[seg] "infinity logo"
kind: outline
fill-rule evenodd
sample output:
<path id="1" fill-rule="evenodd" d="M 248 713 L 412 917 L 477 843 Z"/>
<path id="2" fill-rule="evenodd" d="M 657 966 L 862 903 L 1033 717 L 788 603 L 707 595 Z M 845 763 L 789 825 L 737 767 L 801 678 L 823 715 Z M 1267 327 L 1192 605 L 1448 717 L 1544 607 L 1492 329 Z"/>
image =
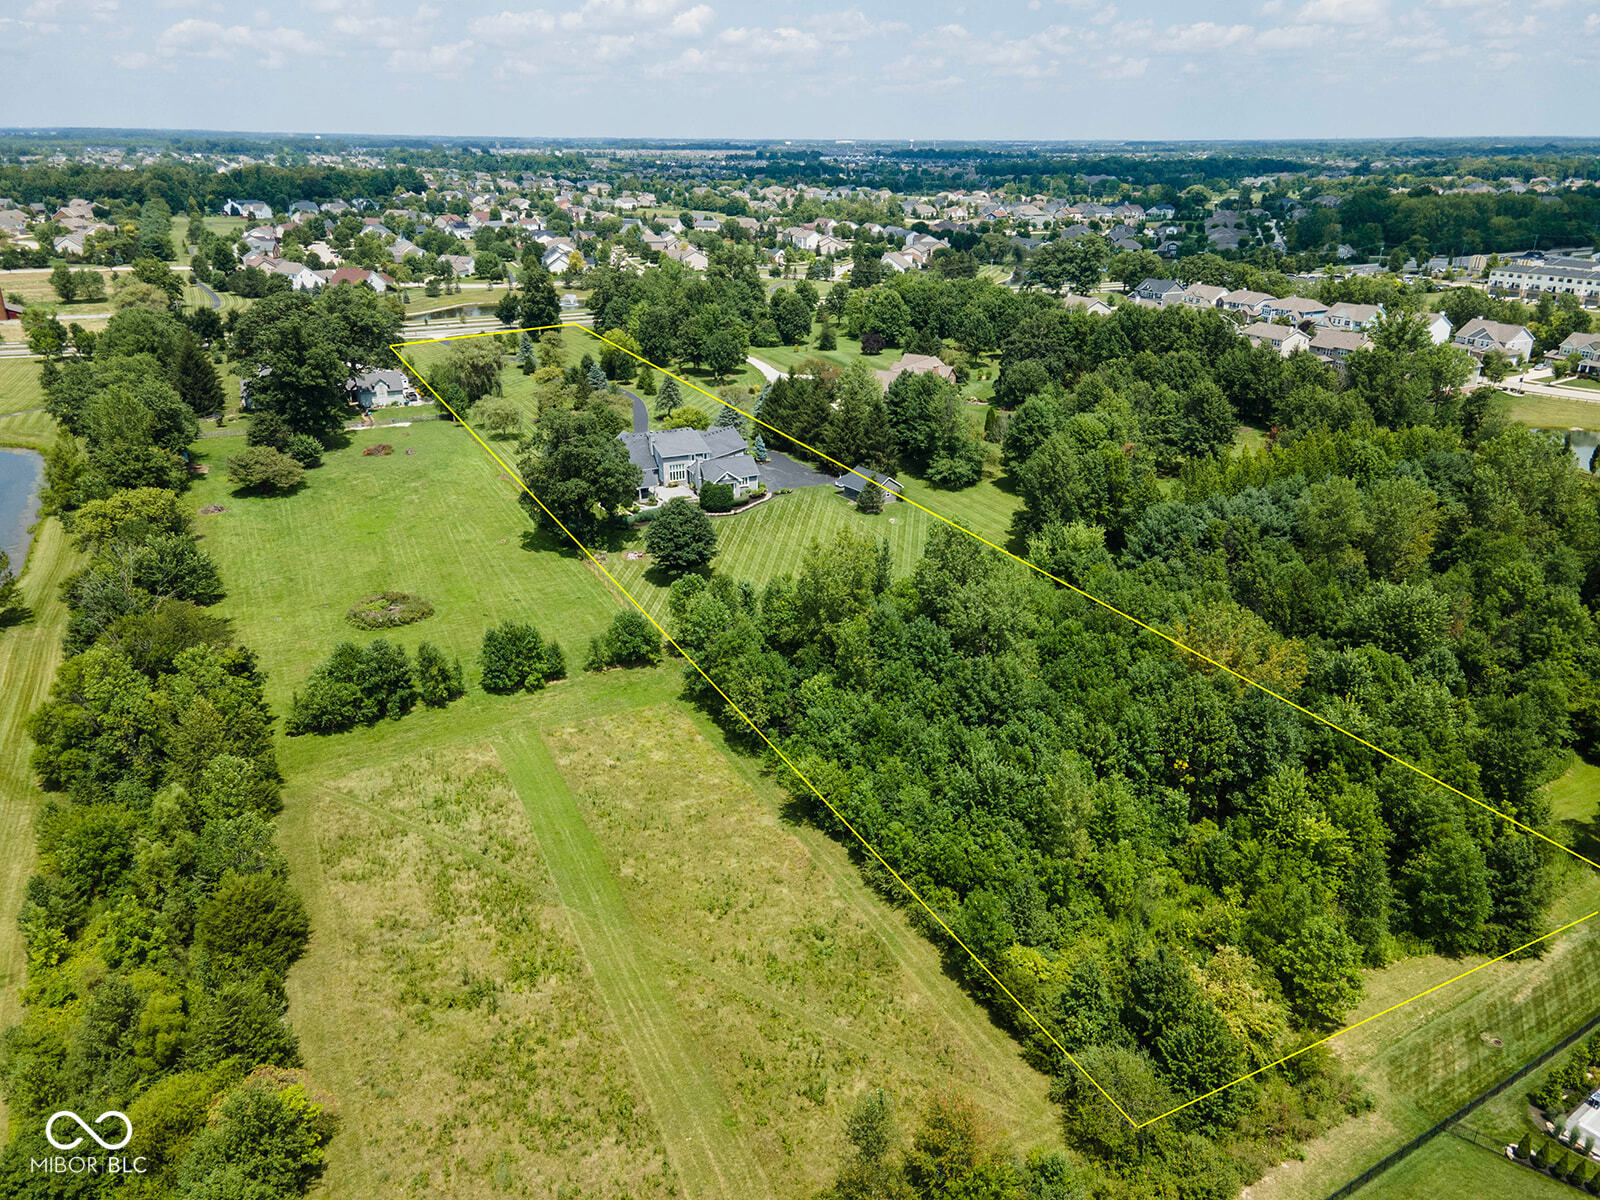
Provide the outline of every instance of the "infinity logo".
<path id="1" fill-rule="evenodd" d="M 123 1113 L 115 1110 L 103 1113 L 95 1119 L 94 1125 L 102 1124 L 107 1118 L 115 1118 L 121 1121 L 125 1131 L 120 1141 L 107 1141 L 98 1134 L 95 1129 L 74 1112 L 63 1110 L 51 1115 L 46 1124 L 45 1131 L 47 1139 L 56 1149 L 66 1151 L 72 1150 L 83 1144 L 84 1138 L 80 1135 L 66 1142 L 58 1140 L 53 1131 L 57 1121 L 62 1118 L 68 1118 L 104 1150 L 117 1150 L 123 1148 L 132 1140 L 131 1120 Z"/>

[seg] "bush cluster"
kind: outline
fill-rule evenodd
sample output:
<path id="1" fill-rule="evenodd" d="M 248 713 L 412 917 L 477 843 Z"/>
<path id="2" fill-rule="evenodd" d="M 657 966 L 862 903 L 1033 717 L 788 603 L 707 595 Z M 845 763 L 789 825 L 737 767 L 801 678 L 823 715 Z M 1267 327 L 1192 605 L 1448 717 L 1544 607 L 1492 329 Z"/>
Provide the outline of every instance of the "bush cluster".
<path id="1" fill-rule="evenodd" d="M 419 596 L 397 591 L 386 591 L 365 597 L 347 611 L 347 619 L 360 629 L 377 630 L 404 626 L 431 616 L 434 610 L 431 603 Z"/>

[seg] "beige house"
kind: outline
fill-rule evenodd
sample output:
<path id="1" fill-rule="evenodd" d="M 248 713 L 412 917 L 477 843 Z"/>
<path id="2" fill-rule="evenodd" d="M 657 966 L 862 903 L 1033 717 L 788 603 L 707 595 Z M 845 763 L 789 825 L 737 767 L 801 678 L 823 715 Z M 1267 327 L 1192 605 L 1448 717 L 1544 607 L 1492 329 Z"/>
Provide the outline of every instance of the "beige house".
<path id="1" fill-rule="evenodd" d="M 1240 330 L 1241 335 L 1249 341 L 1252 347 L 1269 345 L 1283 357 L 1288 357 L 1297 351 L 1310 349 L 1311 340 L 1307 335 L 1292 326 L 1255 322 Z"/>

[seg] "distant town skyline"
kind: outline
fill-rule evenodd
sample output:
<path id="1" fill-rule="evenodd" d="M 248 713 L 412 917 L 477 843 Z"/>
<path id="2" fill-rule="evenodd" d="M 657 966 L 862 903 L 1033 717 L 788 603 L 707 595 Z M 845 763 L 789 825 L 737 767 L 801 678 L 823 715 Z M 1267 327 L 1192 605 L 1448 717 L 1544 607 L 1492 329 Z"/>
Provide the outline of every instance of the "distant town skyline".
<path id="1" fill-rule="evenodd" d="M 741 0 L 587 0 L 519 10 L 499 0 L 472 0 L 448 6 L 360 0 L 290 0 L 267 9 L 196 0 L 136 4 L 113 0 L 35 0 L 0 20 L 0 67 L 9 83 L 7 125 L 220 128 L 433 136 L 989 140 L 1251 139 L 1582 135 L 1592 130 L 1593 52 L 1600 48 L 1600 16 L 1591 0 L 1535 0 L 1514 9 L 1488 0 L 1279 0 L 1244 4 L 1205 0 L 1044 0 L 992 6 L 888 0 L 827 13 L 799 12 Z"/>

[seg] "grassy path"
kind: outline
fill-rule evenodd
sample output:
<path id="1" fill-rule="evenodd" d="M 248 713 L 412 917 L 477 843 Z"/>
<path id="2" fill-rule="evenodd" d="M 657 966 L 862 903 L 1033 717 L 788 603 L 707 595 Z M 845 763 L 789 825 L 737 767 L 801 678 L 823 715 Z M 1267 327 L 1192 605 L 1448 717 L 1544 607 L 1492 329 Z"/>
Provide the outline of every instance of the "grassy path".
<path id="1" fill-rule="evenodd" d="M 49 519 L 40 525 L 21 579 L 23 599 L 35 612 L 31 622 L 0 631 L 0 786 L 0 1025 L 7 1025 L 20 1018 L 19 990 L 25 978 L 24 946 L 15 921 L 25 884 L 34 867 L 33 816 L 43 796 L 35 787 L 28 760 L 33 745 L 22 727 L 27 714 L 46 696 L 59 660 L 68 611 L 60 598 L 60 585 L 80 564 L 80 557 L 68 544 L 59 520 Z M 4 1104 L 0 1101 L 0 1120 L 4 1119 Z"/>
<path id="2" fill-rule="evenodd" d="M 769 1194 L 771 1187 L 739 1135 L 732 1112 L 701 1055 L 694 1053 L 694 1040 L 647 953 L 607 862 L 549 753 L 535 735 L 527 734 L 497 744 L 500 760 L 521 797 L 561 899 L 571 915 L 577 939 L 591 967 L 598 988 L 623 1035 L 626 1050 L 659 1123 L 672 1162 L 691 1200 L 712 1197 L 744 1200 Z"/>

